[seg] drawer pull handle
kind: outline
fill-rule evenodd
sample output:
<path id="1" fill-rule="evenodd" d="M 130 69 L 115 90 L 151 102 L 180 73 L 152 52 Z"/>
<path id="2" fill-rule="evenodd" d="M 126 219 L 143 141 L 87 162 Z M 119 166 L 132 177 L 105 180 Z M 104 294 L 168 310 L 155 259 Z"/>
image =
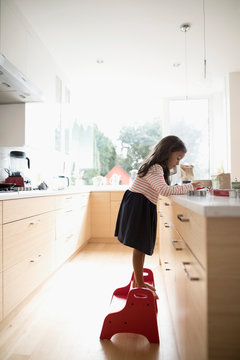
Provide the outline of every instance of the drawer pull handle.
<path id="1" fill-rule="evenodd" d="M 180 251 L 178 250 L 183 250 L 183 248 L 178 246 L 178 243 L 181 243 L 183 241 L 176 240 L 172 240 L 172 244 L 175 249 L 175 250 Z"/>
<path id="2" fill-rule="evenodd" d="M 184 218 L 184 215 L 180 214 L 176 216 L 178 217 L 177 218 L 182 222 L 189 222 L 189 219 L 188 218 Z"/>
<path id="3" fill-rule="evenodd" d="M 73 198 L 71 197 L 66 197 L 65 200 L 71 200 Z"/>
<path id="4" fill-rule="evenodd" d="M 164 202 L 165 207 L 166 206 L 170 206 L 170 204 L 166 202 Z"/>
<path id="5" fill-rule="evenodd" d="M 34 220 L 30 222 L 30 225 L 36 225 L 40 223 L 40 222 L 39 218 L 38 220 Z"/>
<path id="6" fill-rule="evenodd" d="M 169 266 L 168 268 L 169 264 L 167 261 L 164 261 L 165 272 L 166 271 L 170 271 L 171 269 Z"/>
<path id="7" fill-rule="evenodd" d="M 182 262 L 183 266 L 183 269 L 185 274 L 190 281 L 198 281 L 201 279 L 198 277 L 194 277 L 190 275 L 186 267 L 188 265 L 190 265 L 190 262 Z"/>
<path id="8" fill-rule="evenodd" d="M 69 213 L 73 211 L 74 210 L 67 210 L 66 213 Z"/>
<path id="9" fill-rule="evenodd" d="M 39 254 L 37 258 L 31 259 L 29 259 L 29 262 L 33 263 L 37 261 L 39 261 L 42 256 L 42 254 Z"/>
<path id="10" fill-rule="evenodd" d="M 164 223 L 164 227 L 166 228 L 170 228 L 169 224 L 168 223 Z"/>

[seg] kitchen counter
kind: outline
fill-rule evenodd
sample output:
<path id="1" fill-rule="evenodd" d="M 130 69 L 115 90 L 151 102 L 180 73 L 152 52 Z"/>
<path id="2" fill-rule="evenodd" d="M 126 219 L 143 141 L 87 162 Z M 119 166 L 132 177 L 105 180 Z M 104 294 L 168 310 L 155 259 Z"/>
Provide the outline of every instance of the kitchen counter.
<path id="1" fill-rule="evenodd" d="M 0 200 L 7 200 L 24 198 L 35 197 L 48 196 L 61 195 L 91 192 L 100 192 L 115 191 L 115 192 L 119 191 L 123 191 L 127 190 L 129 186 L 120 185 L 118 186 L 104 185 L 106 186 L 93 186 L 89 185 L 89 186 L 74 187 L 70 187 L 66 189 L 62 190 L 36 190 L 28 191 L 4 192 L 0 192 Z"/>
<path id="2" fill-rule="evenodd" d="M 236 199 L 230 198 L 226 196 L 216 196 L 208 194 L 206 197 L 197 197 L 185 195 L 175 195 L 171 196 L 172 200 L 177 203 L 203 216 L 210 217 L 240 217 L 240 199 Z"/>

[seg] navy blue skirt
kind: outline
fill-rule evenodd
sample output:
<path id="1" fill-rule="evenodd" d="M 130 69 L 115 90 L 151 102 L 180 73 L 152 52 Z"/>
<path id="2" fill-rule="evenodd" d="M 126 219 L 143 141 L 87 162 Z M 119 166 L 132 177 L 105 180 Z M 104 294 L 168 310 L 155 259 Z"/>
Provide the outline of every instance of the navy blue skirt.
<path id="1" fill-rule="evenodd" d="M 156 205 L 149 201 L 144 195 L 127 190 L 124 194 L 119 210 L 116 224 L 115 233 L 114 235 L 118 237 L 118 239 L 121 243 L 125 245 L 136 249 L 148 255 L 152 255 L 154 250 L 155 242 L 156 238 L 157 220 L 157 212 Z"/>

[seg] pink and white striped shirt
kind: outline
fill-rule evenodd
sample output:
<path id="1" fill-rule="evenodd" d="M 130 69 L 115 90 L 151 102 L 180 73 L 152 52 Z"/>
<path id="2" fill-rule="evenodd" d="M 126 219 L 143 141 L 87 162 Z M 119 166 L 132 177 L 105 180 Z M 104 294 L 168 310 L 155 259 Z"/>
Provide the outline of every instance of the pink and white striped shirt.
<path id="1" fill-rule="evenodd" d="M 129 189 L 130 191 L 143 194 L 145 197 L 149 199 L 152 203 L 157 204 L 158 199 L 159 195 L 165 196 L 183 194 L 187 193 L 188 190 L 193 190 L 193 186 L 191 183 L 182 185 L 178 185 L 170 186 L 165 182 L 163 168 L 158 164 L 154 164 L 156 165 L 151 166 L 147 174 L 143 177 L 137 176 L 132 184 Z"/>

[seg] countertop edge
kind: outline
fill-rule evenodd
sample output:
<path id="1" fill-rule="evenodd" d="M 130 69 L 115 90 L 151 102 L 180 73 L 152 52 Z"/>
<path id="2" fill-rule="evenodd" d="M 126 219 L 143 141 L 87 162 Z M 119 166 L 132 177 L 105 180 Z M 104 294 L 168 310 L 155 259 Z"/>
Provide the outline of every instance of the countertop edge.
<path id="1" fill-rule="evenodd" d="M 67 195 L 72 194 L 88 193 L 95 192 L 113 192 L 124 191 L 128 189 L 128 186 L 113 186 L 109 185 L 103 186 L 94 186 L 88 185 L 90 186 L 86 186 L 75 188 L 69 188 L 61 190 L 34 190 L 30 191 L 10 192 L 4 192 L 0 193 L 0 201 L 9 200 L 20 199 L 36 197 L 49 196 Z"/>
<path id="2" fill-rule="evenodd" d="M 173 201 L 197 213 L 202 216 L 215 218 L 220 217 L 226 217 L 231 218 L 236 217 L 240 217 L 240 201 L 236 199 L 232 199 L 228 198 L 223 199 L 223 197 L 219 196 L 215 196 L 213 199 L 211 195 L 209 195 L 205 198 L 188 198 L 187 195 L 172 195 L 171 198 Z"/>

